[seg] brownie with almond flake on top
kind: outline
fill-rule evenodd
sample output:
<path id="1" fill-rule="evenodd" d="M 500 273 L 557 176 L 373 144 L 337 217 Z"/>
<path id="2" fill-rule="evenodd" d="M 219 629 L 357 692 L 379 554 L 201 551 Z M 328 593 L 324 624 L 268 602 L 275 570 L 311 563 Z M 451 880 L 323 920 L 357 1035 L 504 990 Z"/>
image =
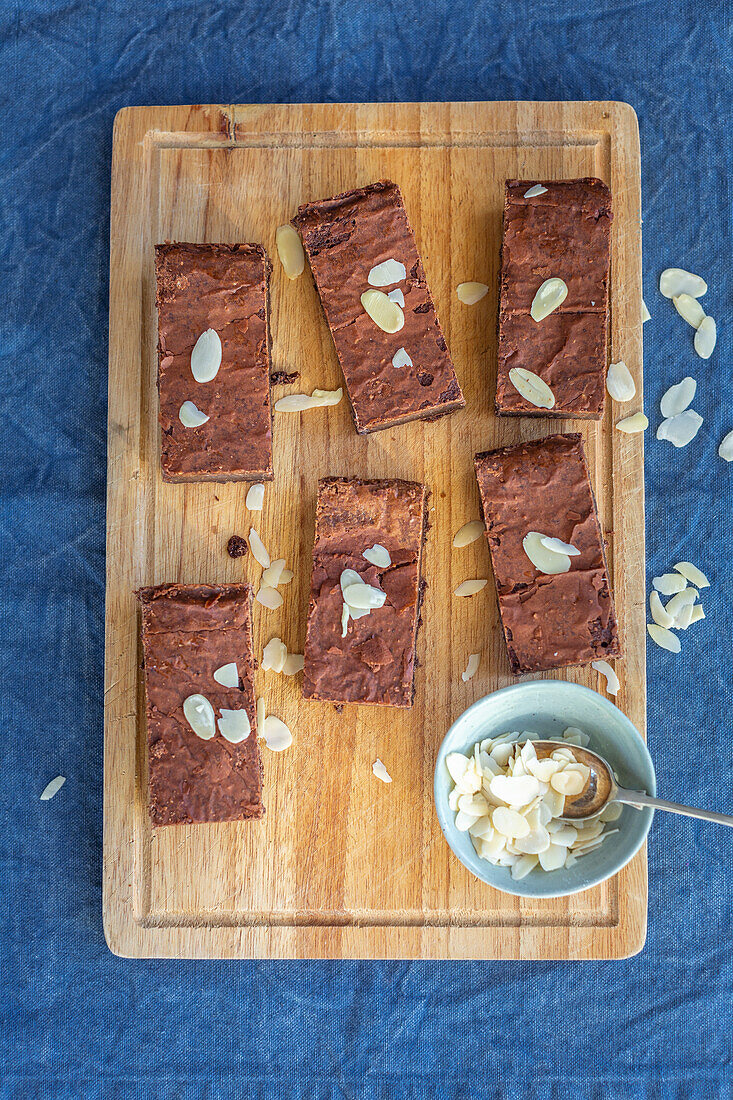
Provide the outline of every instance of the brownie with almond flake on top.
<path id="1" fill-rule="evenodd" d="M 153 826 L 232 821 L 263 817 L 262 768 L 258 745 L 253 675 L 254 665 L 251 618 L 251 586 L 247 584 L 203 585 L 164 584 L 140 589 L 137 594 L 141 604 L 147 719 L 149 813 Z M 214 737 L 206 741 L 197 735 L 187 721 L 182 706 L 190 695 L 203 695 L 213 706 L 217 720 L 223 710 L 246 710 L 250 723 L 249 736 L 235 744 L 225 739 L 218 728 Z M 214 672 L 231 662 L 237 665 L 238 687 L 224 687 L 214 677 Z"/>
<path id="2" fill-rule="evenodd" d="M 259 481 L 272 479 L 272 421 L 270 388 L 269 281 L 271 266 L 264 249 L 259 244 L 213 244 L 165 243 L 155 246 L 158 321 L 158 388 L 162 447 L 161 460 L 163 480 L 173 482 L 226 481 Z M 222 358 L 217 374 L 210 381 L 198 382 L 191 371 L 191 354 L 201 334 L 212 328 L 221 340 Z M 189 400 L 208 420 L 192 428 L 181 421 L 181 407 Z"/>
<path id="3" fill-rule="evenodd" d="M 415 649 L 423 589 L 420 581 L 422 550 L 426 530 L 427 492 L 422 484 L 394 479 L 368 480 L 331 477 L 319 481 L 315 537 L 306 640 L 303 693 L 306 698 L 339 704 L 354 703 L 401 707 L 412 707 L 414 692 Z M 345 569 L 354 570 L 364 582 L 387 594 L 383 605 L 356 619 L 349 618 L 344 636 L 342 614 L 344 604 L 340 578 Z M 371 564 L 363 555 L 376 544 L 385 547 L 391 560 L 388 566 Z"/>
<path id="4" fill-rule="evenodd" d="M 600 419 L 604 412 L 608 337 L 608 307 L 610 258 L 611 194 L 605 183 L 595 178 L 554 181 L 506 180 L 498 321 L 498 358 L 496 410 L 498 415 Z M 556 404 L 550 409 L 536 406 L 516 390 L 508 374 L 514 368 L 524 368 L 541 378 L 552 390 Z M 530 315 L 533 298 L 545 280 L 560 277 L 569 290 L 563 303 L 539 322 Z M 526 196 L 536 185 L 546 189 L 540 194 Z"/>
<path id="5" fill-rule="evenodd" d="M 514 674 L 552 670 L 621 656 L 616 615 L 609 582 L 605 550 L 582 441 L 579 433 L 555 436 L 475 455 L 475 466 L 497 593 L 501 619 L 511 670 Z M 572 544 L 581 553 L 570 558 L 570 571 L 551 575 L 539 573 L 523 549 L 523 538 L 532 531 Z"/>
<path id="6" fill-rule="evenodd" d="M 420 419 L 433 419 L 465 406 L 398 185 L 385 180 L 327 199 L 302 205 L 293 221 L 301 237 L 343 373 L 357 432 L 368 433 Z M 399 290 L 404 297 L 404 326 L 395 333 L 384 332 L 366 312 L 360 296 L 371 288 L 387 294 Z M 368 282 L 371 270 L 389 259 L 404 266 L 404 277 L 386 285 L 373 286 Z M 412 362 L 396 367 L 392 360 L 403 349 Z"/>

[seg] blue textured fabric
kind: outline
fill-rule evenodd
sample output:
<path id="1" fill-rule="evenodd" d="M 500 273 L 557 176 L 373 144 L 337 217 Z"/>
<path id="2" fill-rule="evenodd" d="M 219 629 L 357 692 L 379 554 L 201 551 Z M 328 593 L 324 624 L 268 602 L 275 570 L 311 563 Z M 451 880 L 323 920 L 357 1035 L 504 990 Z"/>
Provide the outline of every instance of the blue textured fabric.
<path id="1" fill-rule="evenodd" d="M 111 957 L 101 929 L 102 712 L 109 178 L 112 119 L 122 105 L 158 103 L 456 99 L 623 99 L 638 110 L 642 138 L 645 296 L 653 317 L 644 330 L 646 348 L 648 576 L 684 557 L 705 566 L 714 583 L 705 594 L 706 622 L 687 632 L 682 659 L 649 647 L 649 737 L 661 788 L 668 796 L 731 810 L 732 469 L 716 457 L 717 444 L 733 424 L 730 396 L 731 6 L 719 0 L 559 0 L 487 4 L 471 0 L 382 0 L 156 1 L 0 0 L 0 153 L 2 421 L 0 460 L 2 718 L 4 826 L 0 832 L 0 887 L 3 893 L 0 1040 L 0 1100 L 293 1098 L 365 1100 L 408 1097 L 447 1100 L 669 1100 L 714 1100 L 731 1095 L 731 957 L 733 832 L 659 814 L 651 835 L 649 933 L 645 952 L 628 962 L 582 964 L 145 962 Z M 719 347 L 706 365 L 691 350 L 690 333 L 655 289 L 659 271 L 670 264 L 690 266 L 711 284 L 704 307 L 719 319 Z M 660 394 L 688 372 L 700 379 L 695 406 L 706 420 L 696 440 L 681 452 L 654 440 Z M 39 803 L 40 788 L 58 772 L 69 778 L 54 802 Z M 711 752 L 718 768 L 700 767 Z"/>

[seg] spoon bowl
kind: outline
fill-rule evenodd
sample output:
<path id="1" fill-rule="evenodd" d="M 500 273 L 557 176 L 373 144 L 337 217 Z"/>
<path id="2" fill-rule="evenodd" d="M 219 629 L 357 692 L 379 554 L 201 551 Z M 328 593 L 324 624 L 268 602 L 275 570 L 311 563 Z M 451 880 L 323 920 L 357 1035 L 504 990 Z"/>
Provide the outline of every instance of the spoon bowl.
<path id="1" fill-rule="evenodd" d="M 577 795 L 566 796 L 565 807 L 562 819 L 569 821 L 585 820 L 597 816 L 609 802 L 615 801 L 618 787 L 612 768 L 604 758 L 592 751 L 564 741 L 548 741 L 533 741 L 538 759 L 544 759 L 550 757 L 553 751 L 561 747 L 571 750 L 576 761 L 589 769 L 590 775 L 583 790 Z"/>

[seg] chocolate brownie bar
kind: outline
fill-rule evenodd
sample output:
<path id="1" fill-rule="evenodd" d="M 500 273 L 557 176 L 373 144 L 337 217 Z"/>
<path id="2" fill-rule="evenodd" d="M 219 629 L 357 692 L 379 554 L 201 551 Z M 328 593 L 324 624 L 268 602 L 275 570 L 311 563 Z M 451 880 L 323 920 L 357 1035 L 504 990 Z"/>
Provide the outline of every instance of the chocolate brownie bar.
<path id="1" fill-rule="evenodd" d="M 205 244 L 171 243 L 156 245 L 157 306 L 159 314 L 158 369 L 163 479 L 172 482 L 254 480 L 272 479 L 272 433 L 270 395 L 269 277 L 271 266 L 263 248 L 256 244 Z M 215 357 L 222 353 L 218 371 L 204 381 L 197 381 L 192 370 L 192 354 L 201 336 L 211 330 Z M 187 409 L 194 414 L 195 424 L 185 423 Z"/>
<path id="2" fill-rule="evenodd" d="M 608 187 L 599 179 L 583 179 L 540 182 L 546 192 L 528 197 L 525 193 L 537 184 L 532 180 L 506 181 L 500 285 L 496 411 L 498 415 L 513 415 L 600 419 L 604 411 L 608 332 L 608 295 L 610 252 L 611 196 Z M 521 395 L 510 380 L 509 371 L 519 367 L 538 375 L 551 388 L 556 402 L 551 409 L 537 407 Z M 567 296 L 560 306 L 539 322 L 530 316 L 533 300 L 542 283 L 551 278 L 561 278 L 567 286 Z"/>
<path id="3" fill-rule="evenodd" d="M 293 221 L 303 241 L 343 373 L 358 433 L 369 433 L 418 419 L 432 419 L 463 407 L 465 403 L 444 338 L 399 188 L 391 181 L 381 181 L 335 197 L 301 206 Z M 382 330 L 365 310 L 360 296 L 371 288 L 396 297 L 405 324 L 392 334 Z M 394 268 L 370 284 L 370 272 L 387 261 L 395 261 L 405 269 Z"/>
<path id="4" fill-rule="evenodd" d="M 306 698 L 329 701 L 411 707 L 414 691 L 415 647 L 421 597 L 420 578 L 422 548 L 425 531 L 427 494 L 424 485 L 400 480 L 364 480 L 331 477 L 319 481 L 314 550 L 306 643 L 303 692 Z M 357 580 L 355 576 L 387 596 L 383 604 L 361 617 L 345 619 L 344 589 Z M 376 544 L 386 550 L 390 559 L 375 565 L 363 556 Z M 354 571 L 354 576 L 343 578 L 344 570 Z"/>
<path id="5" fill-rule="evenodd" d="M 617 622 L 609 584 L 604 546 L 580 434 L 559 435 L 475 455 L 475 467 L 510 665 L 513 673 L 533 672 L 587 664 L 596 659 L 620 656 Z M 531 532 L 558 538 L 581 552 L 570 558 L 570 571 L 551 575 L 538 572 L 523 549 L 523 539 Z"/>
<path id="6" fill-rule="evenodd" d="M 149 811 L 154 826 L 239 820 L 262 817 L 262 769 L 257 742 L 250 605 L 252 588 L 247 584 L 207 585 L 166 584 L 140 589 L 146 690 L 149 775 Z M 226 717 L 223 711 L 246 711 L 250 727 L 249 735 L 234 744 L 223 735 L 217 720 L 214 735 L 207 740 L 196 734 L 184 715 L 184 702 L 193 695 L 206 697 L 217 719 Z M 236 686 L 224 687 L 213 675 L 224 666 L 236 664 Z"/>

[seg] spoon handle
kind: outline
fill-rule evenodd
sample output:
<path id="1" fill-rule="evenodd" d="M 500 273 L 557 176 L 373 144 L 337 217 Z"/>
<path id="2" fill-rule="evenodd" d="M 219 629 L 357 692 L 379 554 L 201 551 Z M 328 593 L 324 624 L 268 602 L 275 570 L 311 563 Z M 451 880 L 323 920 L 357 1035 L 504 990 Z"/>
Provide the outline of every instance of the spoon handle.
<path id="1" fill-rule="evenodd" d="M 639 806 L 648 806 L 678 814 L 701 819 L 715 823 L 733 827 L 733 816 L 686 806 L 651 796 L 645 793 L 626 790 L 619 788 L 616 793 L 615 800 L 621 803 Z"/>

